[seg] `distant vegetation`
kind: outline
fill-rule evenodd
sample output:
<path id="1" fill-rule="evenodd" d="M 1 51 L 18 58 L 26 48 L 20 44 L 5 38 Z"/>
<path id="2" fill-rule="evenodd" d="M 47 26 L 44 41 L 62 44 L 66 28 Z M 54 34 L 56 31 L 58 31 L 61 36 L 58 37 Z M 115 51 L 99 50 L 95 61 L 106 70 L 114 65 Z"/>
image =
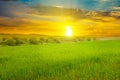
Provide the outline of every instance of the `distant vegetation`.
<path id="1" fill-rule="evenodd" d="M 110 38 L 104 38 L 90 37 L 71 37 L 57 36 L 52 36 L 38 35 L 17 35 L 13 34 L 15 35 L 5 34 L 6 35 L 1 34 L 0 37 L 0 45 L 2 46 L 6 46 L 4 45 L 9 46 L 17 46 L 29 44 L 32 45 L 46 44 L 49 43 L 57 43 L 55 44 L 70 42 L 74 42 L 89 41 L 104 40 L 108 40 L 113 39 L 111 40 L 116 39 L 120 39 L 120 37 Z"/>
<path id="2" fill-rule="evenodd" d="M 0 35 L 0 45 L 16 46 L 17 46 L 25 44 L 29 44 L 36 45 L 40 44 L 53 43 L 58 43 L 71 42 L 75 42 L 86 41 L 90 41 L 97 40 L 97 38 L 92 38 L 78 37 L 67 37 L 53 36 L 55 37 L 51 36 L 47 36 L 33 35 Z"/>

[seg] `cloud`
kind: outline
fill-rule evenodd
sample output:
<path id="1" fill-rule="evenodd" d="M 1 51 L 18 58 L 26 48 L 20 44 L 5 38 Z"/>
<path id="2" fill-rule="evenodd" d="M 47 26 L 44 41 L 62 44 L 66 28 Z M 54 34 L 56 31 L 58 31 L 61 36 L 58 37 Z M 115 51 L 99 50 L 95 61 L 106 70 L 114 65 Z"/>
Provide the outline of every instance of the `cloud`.
<path id="1" fill-rule="evenodd" d="M 19 2 L 14 1 L 14 0 L 11 2 L 12 1 L 8 2 L 7 2 L 4 0 L 5 1 L 0 1 L 0 16 L 3 17 L 12 17 L 10 18 L 17 17 L 21 17 L 25 14 L 32 12 L 32 9 L 28 6 Z M 7 0 L 7 1 L 8 1 L 9 0 Z"/>
<path id="2" fill-rule="evenodd" d="M 111 0 L 109 0 L 100 0 L 103 2 L 107 2 Z"/>
<path id="3" fill-rule="evenodd" d="M 120 7 L 114 6 L 116 7 L 111 7 L 115 10 L 120 10 Z"/>
<path id="4" fill-rule="evenodd" d="M 24 19 L 22 18 L 11 18 L 13 19 L 5 17 L 0 17 L 0 27 L 18 27 L 28 22 Z"/>
<path id="5" fill-rule="evenodd" d="M 17 1 L 19 0 L 1 0 L 0 3 L 0 28 L 6 28 L 4 29 L 17 27 L 15 28 L 20 27 L 24 27 L 25 24 L 27 24 L 31 23 L 30 20 L 29 20 L 23 15 L 26 15 L 31 14 L 35 12 L 33 9 L 26 5 L 19 2 Z"/>
<path id="6" fill-rule="evenodd" d="M 21 1 L 19 0 L 0 0 L 1 1 Z"/>
<path id="7" fill-rule="evenodd" d="M 36 9 L 30 7 L 30 6 L 23 4 L 19 2 L 13 2 L 15 1 L 9 2 L 9 1 L 7 2 L 2 0 L 1 2 L 0 0 L 0 27 L 23 27 L 23 25 L 33 24 L 35 25 L 37 24 L 32 22 L 34 22 L 34 20 L 39 22 L 40 24 L 42 20 L 43 21 L 46 21 L 51 22 L 49 21 L 53 21 L 55 22 L 60 20 L 58 18 L 46 17 L 41 16 Z"/>

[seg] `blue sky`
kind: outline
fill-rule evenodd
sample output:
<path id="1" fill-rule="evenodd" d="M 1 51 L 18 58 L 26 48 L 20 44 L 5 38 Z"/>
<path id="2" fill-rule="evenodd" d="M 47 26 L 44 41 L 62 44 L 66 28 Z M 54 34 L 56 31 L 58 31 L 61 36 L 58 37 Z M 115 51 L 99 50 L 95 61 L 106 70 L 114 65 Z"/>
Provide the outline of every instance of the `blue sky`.
<path id="1" fill-rule="evenodd" d="M 113 9 L 119 9 L 120 11 L 120 0 L 0 0 L 0 16 L 5 16 L 10 17 L 17 16 L 16 13 L 26 12 L 29 11 L 28 8 L 29 7 L 21 4 L 26 3 L 27 3 L 32 6 L 33 5 L 41 4 L 44 5 L 59 6 L 70 7 L 75 8 L 79 8 L 85 10 L 107 10 L 111 9 L 115 8 Z"/>
<path id="2" fill-rule="evenodd" d="M 40 4 L 47 5 L 58 6 L 71 7 L 76 8 L 80 8 L 90 10 L 100 10 L 98 9 L 106 10 L 107 8 L 107 10 L 114 6 L 120 6 L 120 0 L 20 0 L 23 2 L 31 4 Z"/>

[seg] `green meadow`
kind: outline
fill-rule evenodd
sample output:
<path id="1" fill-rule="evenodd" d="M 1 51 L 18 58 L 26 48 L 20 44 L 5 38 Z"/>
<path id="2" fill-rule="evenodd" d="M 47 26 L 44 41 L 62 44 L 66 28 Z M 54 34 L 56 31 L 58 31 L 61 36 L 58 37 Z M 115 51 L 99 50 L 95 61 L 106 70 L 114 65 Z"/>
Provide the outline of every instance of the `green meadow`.
<path id="1" fill-rule="evenodd" d="M 5 46 L 7 45 L 0 46 L 0 80 L 120 80 L 120 40 L 108 40 L 106 41 L 88 41 L 59 43 L 51 43 L 34 45 L 26 44 L 18 46 Z"/>

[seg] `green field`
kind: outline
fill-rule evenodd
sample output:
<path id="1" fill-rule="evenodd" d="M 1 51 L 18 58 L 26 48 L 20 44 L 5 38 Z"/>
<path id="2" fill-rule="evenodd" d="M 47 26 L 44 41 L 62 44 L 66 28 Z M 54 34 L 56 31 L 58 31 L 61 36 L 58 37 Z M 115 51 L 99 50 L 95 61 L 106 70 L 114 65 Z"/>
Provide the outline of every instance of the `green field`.
<path id="1" fill-rule="evenodd" d="M 87 41 L 72 43 L 73 42 L 67 43 L 62 43 L 56 44 L 58 43 L 52 43 L 36 45 L 31 45 L 11 46 L 0 46 L 0 80 L 120 80 L 120 40 L 111 40 L 107 41 Z"/>

